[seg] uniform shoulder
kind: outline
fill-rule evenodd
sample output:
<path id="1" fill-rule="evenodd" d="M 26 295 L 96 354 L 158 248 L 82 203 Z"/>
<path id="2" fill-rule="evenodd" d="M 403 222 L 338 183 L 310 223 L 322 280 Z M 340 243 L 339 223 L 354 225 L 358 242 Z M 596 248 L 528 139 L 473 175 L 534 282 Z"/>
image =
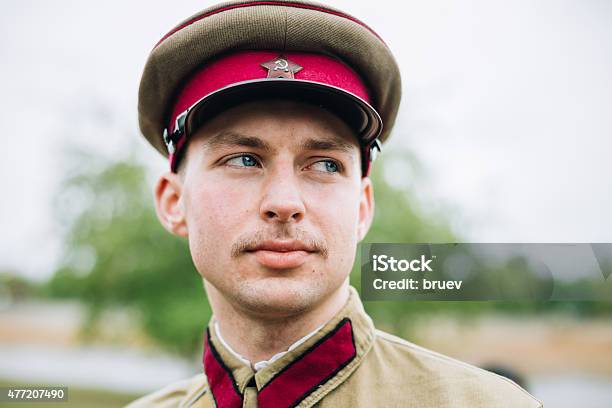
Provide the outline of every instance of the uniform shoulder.
<path id="1" fill-rule="evenodd" d="M 193 398 L 197 398 L 201 393 L 206 391 L 207 387 L 207 382 L 203 372 L 190 378 L 175 382 L 159 390 L 144 396 L 130 403 L 126 408 L 142 408 L 147 407 L 164 408 L 189 406 L 189 400 Z"/>
<path id="2" fill-rule="evenodd" d="M 528 407 L 538 408 L 543 407 L 542 403 L 513 381 L 507 378 L 417 345 L 406 340 L 380 330 L 376 330 L 376 339 L 375 346 L 381 356 L 387 355 L 391 357 L 389 361 L 395 361 L 394 365 L 399 366 L 410 372 L 409 376 L 421 383 L 436 383 L 444 387 L 454 387 L 459 388 L 466 394 L 477 394 L 480 401 L 488 398 L 501 399 L 514 402 L 507 406 Z"/>

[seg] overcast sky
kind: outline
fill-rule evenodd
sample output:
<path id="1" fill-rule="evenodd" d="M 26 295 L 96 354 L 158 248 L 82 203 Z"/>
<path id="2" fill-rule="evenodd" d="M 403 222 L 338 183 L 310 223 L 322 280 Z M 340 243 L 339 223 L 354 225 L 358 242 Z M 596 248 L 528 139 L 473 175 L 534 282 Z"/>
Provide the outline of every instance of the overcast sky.
<path id="1" fill-rule="evenodd" d="M 402 168 L 394 183 L 413 187 L 427 208 L 450 208 L 459 215 L 452 220 L 458 233 L 471 242 L 612 242 L 612 189 L 609 184 L 612 166 L 612 2 L 605 0 L 435 1 L 345 0 L 328 2 L 364 20 L 384 38 L 396 56 L 403 75 L 403 99 L 396 128 L 386 149 L 408 148 L 415 152 L 425 170 L 426 177 Z M 138 82 L 147 54 L 156 41 L 176 23 L 214 1 L 108 1 L 104 2 L 4 0 L 0 17 L 0 120 L 4 127 L 0 168 L 3 184 L 0 208 L 0 269 L 8 268 L 37 279 L 50 275 L 58 258 L 60 244 L 51 206 L 62 172 L 62 152 L 65 145 L 81 146 L 104 155 L 120 155 L 134 145 L 156 172 L 165 169 L 165 162 L 138 136 L 136 106 Z"/>

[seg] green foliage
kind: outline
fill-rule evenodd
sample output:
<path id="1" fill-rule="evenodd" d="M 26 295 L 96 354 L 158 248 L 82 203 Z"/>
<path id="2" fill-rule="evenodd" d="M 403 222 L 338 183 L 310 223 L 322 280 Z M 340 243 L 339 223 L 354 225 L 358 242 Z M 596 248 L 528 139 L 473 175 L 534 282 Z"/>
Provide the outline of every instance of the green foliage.
<path id="1" fill-rule="evenodd" d="M 57 207 L 68 225 L 63 262 L 48 285 L 49 295 L 79 297 L 89 306 L 89 314 L 94 324 L 103 308 L 114 305 L 128 306 L 138 311 L 148 332 L 163 345 L 174 351 L 185 354 L 193 352 L 201 342 L 202 331 L 211 314 L 205 297 L 201 278 L 192 264 L 186 240 L 174 237 L 162 228 L 154 213 L 152 195 L 147 186 L 144 167 L 132 158 L 107 164 L 97 162 L 94 158 L 82 155 L 79 161 L 88 165 L 66 179 L 57 200 Z"/>
<path id="2" fill-rule="evenodd" d="M 415 199 L 416 195 L 393 187 L 384 178 L 385 163 L 389 160 L 397 159 L 393 157 L 385 157 L 385 159 L 376 162 L 371 175 L 374 187 L 376 209 L 374 221 L 364 241 L 376 243 L 412 243 L 453 242 L 457 240 L 448 225 L 447 219 L 444 214 L 436 214 L 425 216 L 421 208 L 422 204 Z M 365 309 L 379 325 L 395 333 L 408 334 L 415 316 L 424 313 L 446 312 L 459 310 L 469 313 L 481 310 L 479 306 L 469 302 L 404 302 L 382 301 L 380 302 L 364 302 Z M 356 261 L 351 274 L 351 284 L 360 290 L 360 251 L 358 247 Z"/>
<path id="3" fill-rule="evenodd" d="M 390 185 L 384 177 L 386 164 L 392 160 L 407 160 L 391 156 L 376 162 L 371 175 L 374 188 L 375 202 L 375 220 L 363 242 L 390 243 L 421 243 L 444 242 L 455 242 L 456 238 L 448 225 L 448 216 L 442 213 L 424 214 L 423 208 L 425 204 L 416 200 L 417 194 L 410 191 L 403 191 Z M 403 178 L 403 175 L 396 175 Z"/>
<path id="4" fill-rule="evenodd" d="M 378 301 L 364 303 L 365 308 L 379 326 L 406 337 L 411 337 L 413 324 L 421 317 L 440 313 L 453 316 L 458 319 L 468 320 L 490 312 L 530 315 L 546 312 L 568 313 L 578 316 L 609 316 L 612 312 L 612 302 L 550 301 L 417 301 Z M 418 201 L 416 192 L 394 188 L 383 177 L 386 165 L 392 160 L 407 160 L 402 158 L 386 156 L 384 161 L 377 163 L 372 174 L 374 185 L 376 208 L 376 218 L 363 243 L 449 243 L 461 241 L 453 233 L 449 226 L 451 210 L 446 209 L 444 213 L 427 212 L 423 211 L 424 203 Z M 521 280 L 516 277 L 524 268 L 514 264 L 520 260 L 511 260 L 498 271 L 489 271 L 476 275 L 484 279 L 495 279 L 491 284 L 515 292 L 524 290 L 530 286 L 524 284 L 532 276 L 526 276 Z M 356 260 L 351 276 L 351 284 L 360 290 L 360 248 L 358 248 Z M 509 284 L 522 281 L 523 285 L 513 289 Z M 557 288 L 562 287 L 562 283 L 557 282 Z M 411 163 L 417 167 L 419 163 Z"/>

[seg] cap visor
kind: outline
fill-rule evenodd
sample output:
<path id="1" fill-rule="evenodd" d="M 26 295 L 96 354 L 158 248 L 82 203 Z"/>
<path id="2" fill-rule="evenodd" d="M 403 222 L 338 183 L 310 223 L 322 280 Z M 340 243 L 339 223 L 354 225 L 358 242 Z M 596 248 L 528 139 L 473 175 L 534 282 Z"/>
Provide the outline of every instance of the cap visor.
<path id="1" fill-rule="evenodd" d="M 290 99 L 315 105 L 327 110 L 336 115 L 355 131 L 361 143 L 367 143 L 375 139 L 382 132 L 382 120 L 374 108 L 361 98 L 340 88 L 318 82 L 302 80 L 282 78 L 269 79 L 269 78 L 239 82 L 220 89 L 202 98 L 191 107 L 187 116 L 187 135 L 192 134 L 201 125 L 223 111 L 239 104 L 261 99 Z"/>

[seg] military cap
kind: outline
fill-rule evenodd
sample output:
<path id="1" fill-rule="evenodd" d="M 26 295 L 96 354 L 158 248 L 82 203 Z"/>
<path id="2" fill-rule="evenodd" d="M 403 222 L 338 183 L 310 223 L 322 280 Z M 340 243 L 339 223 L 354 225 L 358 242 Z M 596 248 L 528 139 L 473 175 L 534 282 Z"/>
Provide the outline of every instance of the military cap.
<path id="1" fill-rule="evenodd" d="M 181 22 L 160 39 L 148 56 L 140 83 L 138 105 L 140 129 L 148 141 L 162 154 L 169 157 L 171 170 L 175 171 L 189 136 L 210 117 L 235 104 L 259 98 L 292 98 L 318 105 L 335 113 L 355 131 L 361 146 L 363 176 L 368 175 L 371 161 L 392 129 L 400 102 L 401 88 L 399 69 L 391 51 L 377 33 L 357 18 L 327 5 L 302 0 L 276 1 L 239 0 L 222 3 L 208 8 Z"/>

